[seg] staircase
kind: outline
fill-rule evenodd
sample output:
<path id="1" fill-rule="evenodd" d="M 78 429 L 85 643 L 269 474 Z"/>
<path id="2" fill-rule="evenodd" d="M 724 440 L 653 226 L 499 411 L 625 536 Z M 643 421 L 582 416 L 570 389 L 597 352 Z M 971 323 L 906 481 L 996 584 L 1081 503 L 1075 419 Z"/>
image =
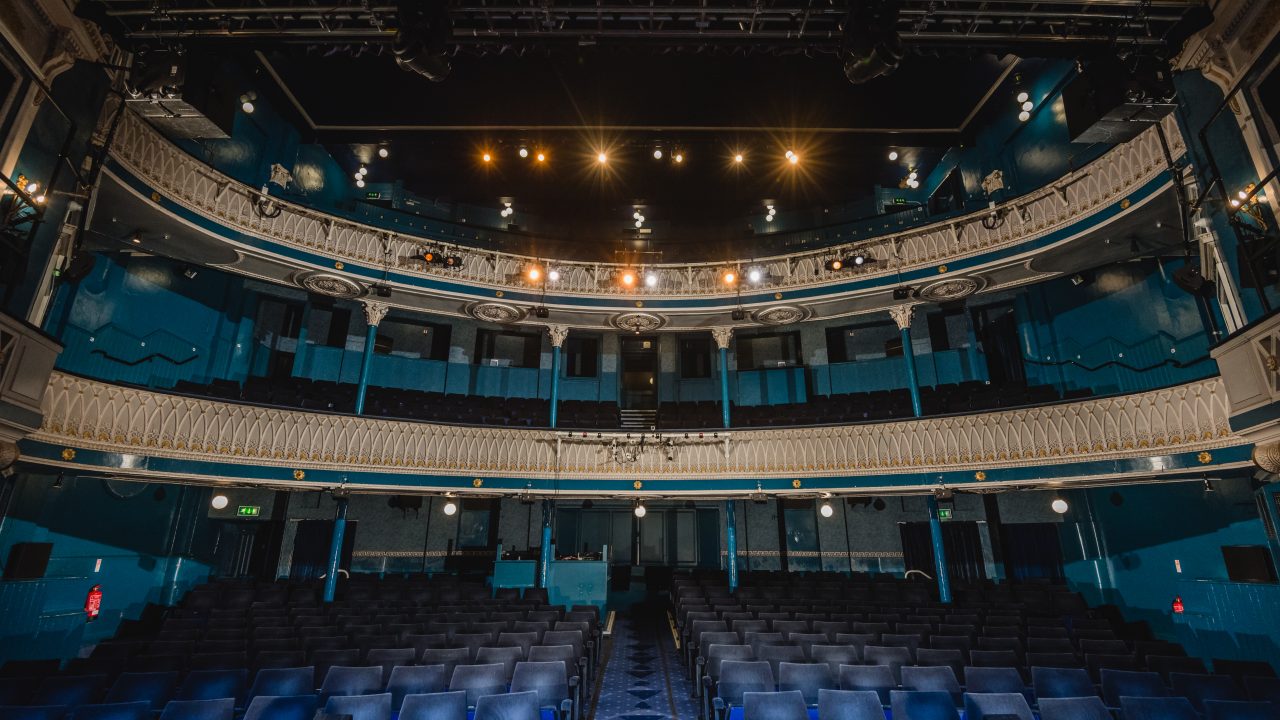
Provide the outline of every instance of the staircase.
<path id="1" fill-rule="evenodd" d="M 621 429 L 630 431 L 631 430 L 648 432 L 656 426 L 657 410 L 631 410 L 625 409 L 620 411 Z"/>

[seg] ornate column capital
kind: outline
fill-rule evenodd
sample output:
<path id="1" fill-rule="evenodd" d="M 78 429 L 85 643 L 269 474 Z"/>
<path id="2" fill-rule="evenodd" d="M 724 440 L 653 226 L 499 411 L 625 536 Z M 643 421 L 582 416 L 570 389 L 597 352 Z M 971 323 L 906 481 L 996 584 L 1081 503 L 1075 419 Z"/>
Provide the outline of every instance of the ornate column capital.
<path id="1" fill-rule="evenodd" d="M 388 304 L 369 300 L 364 300 L 362 303 L 363 310 L 367 321 L 367 325 L 377 327 L 390 309 Z"/>
<path id="2" fill-rule="evenodd" d="M 711 332 L 716 344 L 719 349 L 728 349 L 732 336 L 733 328 L 728 326 L 716 327 L 711 328 Z"/>
<path id="3" fill-rule="evenodd" d="M 562 347 L 569 333 L 569 327 L 564 325 L 548 325 L 547 327 L 550 340 L 553 347 L 558 348 Z"/>
<path id="4" fill-rule="evenodd" d="M 914 312 L 914 305 L 906 304 L 889 308 L 889 312 L 892 318 L 900 330 L 907 330 L 910 328 Z"/>

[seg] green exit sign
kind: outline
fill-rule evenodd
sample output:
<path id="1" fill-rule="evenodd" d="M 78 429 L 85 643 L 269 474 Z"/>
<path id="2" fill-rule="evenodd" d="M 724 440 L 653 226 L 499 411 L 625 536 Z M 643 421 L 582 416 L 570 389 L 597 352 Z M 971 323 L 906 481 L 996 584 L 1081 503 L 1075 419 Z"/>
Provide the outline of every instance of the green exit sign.
<path id="1" fill-rule="evenodd" d="M 897 197 L 893 199 L 893 204 L 898 205 L 905 205 L 909 201 L 904 197 Z"/>
<path id="2" fill-rule="evenodd" d="M 938 516 L 939 520 L 952 520 L 952 509 L 948 508 L 938 508 Z"/>
<path id="3" fill-rule="evenodd" d="M 366 199 L 370 199 L 373 200 L 381 198 L 381 193 L 378 191 L 366 191 Z"/>
<path id="4" fill-rule="evenodd" d="M 242 506 L 238 506 L 237 512 L 237 516 L 244 517 L 256 517 L 260 516 L 261 506 L 254 506 L 244 505 Z"/>

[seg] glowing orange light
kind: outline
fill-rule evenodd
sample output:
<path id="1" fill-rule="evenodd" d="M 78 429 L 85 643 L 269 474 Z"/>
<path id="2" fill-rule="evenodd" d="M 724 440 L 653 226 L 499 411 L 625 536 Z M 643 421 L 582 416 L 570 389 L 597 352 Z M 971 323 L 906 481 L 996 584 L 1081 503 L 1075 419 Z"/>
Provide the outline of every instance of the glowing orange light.
<path id="1" fill-rule="evenodd" d="M 736 281 L 736 277 L 735 272 L 729 271 L 724 273 L 723 278 L 723 282 L 726 284 L 732 284 Z"/>
<path id="2" fill-rule="evenodd" d="M 636 280 L 634 273 L 628 271 L 623 274 L 621 279 L 623 284 L 627 286 L 633 286 Z"/>
<path id="3" fill-rule="evenodd" d="M 533 266 L 528 269 L 526 274 L 529 280 L 535 282 L 539 280 L 542 276 L 542 272 L 539 267 Z"/>
<path id="4" fill-rule="evenodd" d="M 491 162 L 492 158 L 491 154 L 488 152 L 484 152 L 482 156 L 482 160 L 485 164 Z"/>

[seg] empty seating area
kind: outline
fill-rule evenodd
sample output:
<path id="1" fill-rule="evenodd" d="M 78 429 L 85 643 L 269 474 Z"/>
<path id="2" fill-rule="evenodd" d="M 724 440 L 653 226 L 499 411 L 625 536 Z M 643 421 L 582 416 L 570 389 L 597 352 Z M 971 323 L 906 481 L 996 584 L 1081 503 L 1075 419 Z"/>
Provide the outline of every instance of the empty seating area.
<path id="1" fill-rule="evenodd" d="M 365 416 L 447 423 L 521 427 L 547 427 L 549 423 L 549 401 L 536 398 L 511 398 L 449 394 L 371 386 L 366 393 Z M 247 378 L 243 385 L 234 381 L 216 380 L 206 384 L 179 381 L 172 389 L 180 393 L 227 400 L 327 412 L 352 413 L 355 409 L 357 386 L 353 384 L 311 380 L 306 378 L 268 378 L 255 376 Z M 567 428 L 607 429 L 620 427 L 617 404 L 611 402 L 565 401 L 560 404 L 558 425 Z"/>
<path id="2" fill-rule="evenodd" d="M 318 713 L 352 716 L 353 720 L 468 720 L 535 720 L 581 720 L 600 661 L 600 623 L 596 607 L 549 607 L 544 590 L 531 590 L 523 597 L 509 591 L 491 599 L 488 589 L 446 577 L 436 581 L 353 579 L 336 602 L 322 605 L 316 585 L 213 583 L 194 588 L 177 609 L 156 612 L 150 622 L 126 623 L 116 637 L 94 647 L 91 654 L 59 668 L 57 662 L 11 661 L 0 672 L 0 719 L 139 720 L 197 718 L 201 720 L 309 720 Z"/>
<path id="3" fill-rule="evenodd" d="M 953 604 L 938 603 L 933 583 L 768 574 L 745 575 L 737 593 L 730 593 L 721 575 L 677 576 L 672 586 L 672 610 L 682 643 L 684 670 L 701 698 L 702 720 L 807 720 L 882 720 L 919 720 L 1001 718 L 1056 720 L 1116 720 L 1280 717 L 1280 681 L 1267 663 L 1214 660 L 1212 673 L 1201 659 L 1188 657 L 1181 645 L 1153 639 L 1086 606 L 1078 594 L 1049 584 L 957 586 Z"/>
<path id="4" fill-rule="evenodd" d="M 747 427 L 858 423 L 911 418 L 914 414 L 909 390 L 901 389 L 829 395 L 811 395 L 806 403 L 748 406 L 732 405 L 731 422 L 733 427 Z M 1085 397 L 1087 393 L 1074 392 L 1064 397 L 1052 386 L 1012 384 L 998 387 L 977 381 L 954 384 L 921 387 L 921 402 L 924 415 L 937 415 L 976 412 L 1049 403 Z M 675 403 L 662 403 L 659 409 L 658 424 L 660 429 L 706 429 L 723 427 L 719 402 L 690 401 Z"/>

